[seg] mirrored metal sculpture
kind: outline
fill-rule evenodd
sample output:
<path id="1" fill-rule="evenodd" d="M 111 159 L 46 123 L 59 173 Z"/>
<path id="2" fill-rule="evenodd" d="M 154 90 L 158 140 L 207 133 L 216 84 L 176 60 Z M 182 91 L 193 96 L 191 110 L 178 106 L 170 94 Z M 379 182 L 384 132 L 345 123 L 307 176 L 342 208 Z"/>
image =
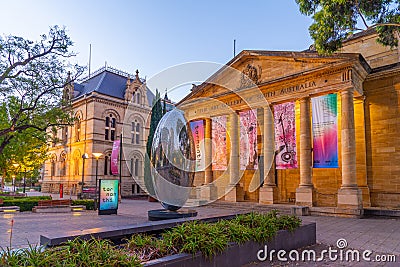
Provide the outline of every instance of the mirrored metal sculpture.
<path id="1" fill-rule="evenodd" d="M 185 203 L 189 197 L 190 191 L 193 184 L 195 163 L 195 148 L 193 139 L 189 124 L 186 120 L 182 111 L 177 108 L 165 114 L 159 123 L 155 132 L 152 145 L 151 156 L 151 171 L 156 197 L 162 204 L 164 208 L 170 211 L 175 211 L 181 208 Z"/>

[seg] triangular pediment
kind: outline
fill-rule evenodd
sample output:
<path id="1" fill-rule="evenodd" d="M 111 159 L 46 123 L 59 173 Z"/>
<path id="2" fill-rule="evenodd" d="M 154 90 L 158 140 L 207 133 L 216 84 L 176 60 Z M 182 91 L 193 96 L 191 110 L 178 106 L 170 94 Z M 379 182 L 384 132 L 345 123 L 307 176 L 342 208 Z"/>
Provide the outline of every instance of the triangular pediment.
<path id="1" fill-rule="evenodd" d="M 330 68 L 359 59 L 359 54 L 336 54 L 329 56 L 321 56 L 314 52 L 298 52 L 276 51 L 252 51 L 245 50 L 238 55 L 226 64 L 227 67 L 222 68 L 211 76 L 208 80 L 193 90 L 183 101 L 194 98 L 201 97 L 209 97 L 217 94 L 219 95 L 231 92 L 234 90 L 247 87 L 254 85 L 258 85 L 292 78 L 305 73 L 310 73 L 320 71 L 325 68 Z"/>

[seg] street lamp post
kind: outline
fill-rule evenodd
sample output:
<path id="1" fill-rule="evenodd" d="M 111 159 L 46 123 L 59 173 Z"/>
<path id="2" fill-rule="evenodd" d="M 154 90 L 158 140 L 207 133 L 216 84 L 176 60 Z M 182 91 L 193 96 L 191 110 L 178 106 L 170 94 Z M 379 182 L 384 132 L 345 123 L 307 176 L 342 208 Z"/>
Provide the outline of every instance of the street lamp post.
<path id="1" fill-rule="evenodd" d="M 23 192 L 25 195 L 26 189 L 26 168 L 24 168 L 24 172 L 23 183 Z"/>
<path id="2" fill-rule="evenodd" d="M 15 194 L 15 179 L 16 175 L 13 175 L 12 177 L 12 181 L 13 191 Z M 18 163 L 14 163 L 12 164 L 15 169 L 16 169 L 20 166 L 19 165 Z M 17 171 L 14 172 L 17 173 Z"/>
<path id="3" fill-rule="evenodd" d="M 82 156 L 83 161 L 82 176 L 81 192 L 81 200 L 83 197 L 84 181 L 84 171 L 85 163 L 85 159 L 88 159 L 89 157 L 90 156 L 86 153 L 85 152 Z"/>
<path id="4" fill-rule="evenodd" d="M 95 181 L 96 179 L 95 192 L 96 195 L 95 200 L 95 208 L 97 211 L 97 205 L 98 205 L 97 201 L 98 193 L 97 194 L 98 186 L 98 159 L 104 154 L 100 153 L 92 153 L 92 154 L 96 159 L 96 170 Z"/>
<path id="5" fill-rule="evenodd" d="M 12 185 L 13 191 L 15 194 L 15 177 L 17 176 L 13 175 L 12 176 Z"/>

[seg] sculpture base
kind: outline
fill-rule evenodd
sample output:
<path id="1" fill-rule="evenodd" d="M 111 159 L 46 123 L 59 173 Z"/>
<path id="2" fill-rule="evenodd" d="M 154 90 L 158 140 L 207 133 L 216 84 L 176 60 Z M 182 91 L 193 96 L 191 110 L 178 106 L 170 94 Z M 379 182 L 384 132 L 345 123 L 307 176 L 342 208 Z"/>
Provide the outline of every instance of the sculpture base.
<path id="1" fill-rule="evenodd" d="M 160 209 L 156 210 L 152 210 L 148 211 L 148 218 L 151 222 L 152 221 L 164 220 L 181 218 L 192 217 L 196 217 L 197 215 L 197 211 L 193 210 L 187 210 L 183 209 L 176 211 L 172 211 L 164 209 Z"/>

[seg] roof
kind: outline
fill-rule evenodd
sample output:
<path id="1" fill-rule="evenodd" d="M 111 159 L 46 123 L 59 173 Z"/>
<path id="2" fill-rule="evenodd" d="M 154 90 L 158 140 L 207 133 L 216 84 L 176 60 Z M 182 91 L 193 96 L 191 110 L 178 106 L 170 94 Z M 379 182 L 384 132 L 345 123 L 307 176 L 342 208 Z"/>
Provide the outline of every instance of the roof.
<path id="1" fill-rule="evenodd" d="M 74 83 L 74 97 L 76 98 L 81 96 L 95 91 L 102 94 L 118 98 L 124 100 L 125 93 L 127 80 L 129 78 L 135 80 L 136 78 L 135 76 L 109 67 L 103 67 L 97 71 L 89 78 L 85 78 L 79 83 Z M 151 106 L 154 97 L 153 93 L 149 90 L 147 90 L 147 97 L 149 106 Z M 144 79 L 141 79 L 141 82 L 144 82 Z"/>
<path id="2" fill-rule="evenodd" d="M 361 54 L 357 53 L 337 53 L 330 55 L 320 55 L 316 52 L 312 51 L 281 51 L 259 50 L 242 50 L 241 52 L 224 65 L 218 70 L 214 73 L 201 84 L 192 88 L 191 92 L 178 102 L 177 105 L 178 106 L 202 90 L 207 86 L 212 83 L 215 78 L 229 67 L 236 68 L 233 66 L 243 58 L 250 56 L 260 56 L 273 57 L 298 59 L 313 60 L 324 60 L 328 62 L 334 62 L 335 60 L 342 59 L 356 60 L 369 72 L 372 70 Z"/>

